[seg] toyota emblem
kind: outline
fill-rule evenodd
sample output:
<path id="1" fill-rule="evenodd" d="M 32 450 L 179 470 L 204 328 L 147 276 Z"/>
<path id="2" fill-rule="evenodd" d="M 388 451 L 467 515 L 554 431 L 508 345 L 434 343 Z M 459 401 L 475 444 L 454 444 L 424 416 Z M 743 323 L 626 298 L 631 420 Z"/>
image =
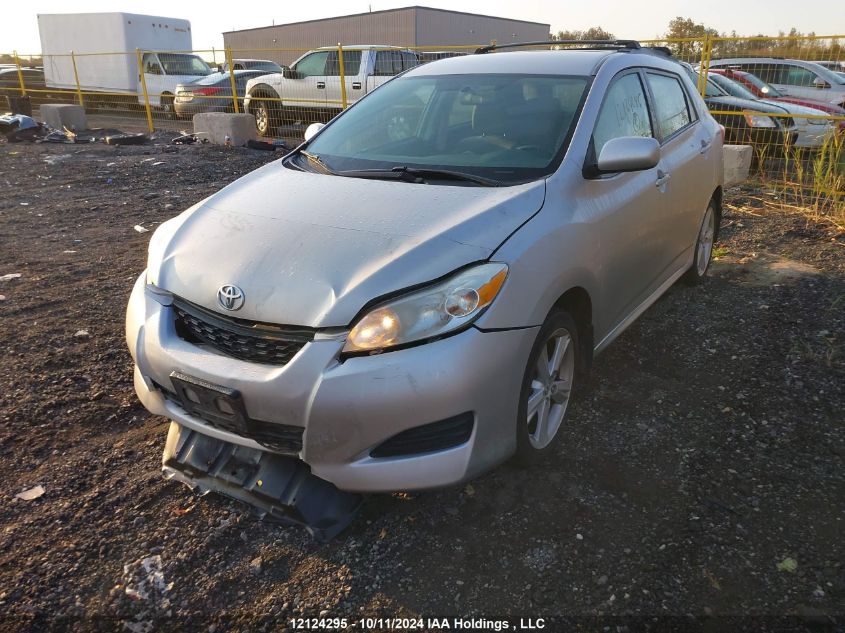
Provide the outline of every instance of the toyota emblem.
<path id="1" fill-rule="evenodd" d="M 217 297 L 219 305 L 224 309 L 230 311 L 237 311 L 243 306 L 245 299 L 243 291 L 238 287 L 234 285 L 222 285 L 217 292 Z"/>

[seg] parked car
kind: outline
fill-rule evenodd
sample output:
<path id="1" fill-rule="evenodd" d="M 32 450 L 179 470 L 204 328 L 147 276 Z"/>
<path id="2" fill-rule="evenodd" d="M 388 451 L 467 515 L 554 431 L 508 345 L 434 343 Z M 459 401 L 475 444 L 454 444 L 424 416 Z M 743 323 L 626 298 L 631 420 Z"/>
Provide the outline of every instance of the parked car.
<path id="1" fill-rule="evenodd" d="M 814 62 L 830 70 L 841 74 L 841 73 L 845 72 L 845 60 L 817 60 Z"/>
<path id="2" fill-rule="evenodd" d="M 270 60 L 256 59 L 233 59 L 232 62 L 235 70 L 261 70 L 265 73 L 275 73 L 283 71 L 283 67 L 279 64 Z M 220 72 L 224 72 L 228 71 L 228 62 L 224 62 L 219 67 Z"/>
<path id="3" fill-rule="evenodd" d="M 514 455 L 529 463 L 555 452 L 555 439 L 564 434 L 571 395 L 583 385 L 593 355 L 603 350 L 681 277 L 694 284 L 705 279 L 718 230 L 722 196 L 722 132 L 681 67 L 668 56 L 625 42 L 611 42 L 590 50 L 495 52 L 446 59 L 419 66 L 376 89 L 334 119 L 292 153 L 245 176 L 161 225 L 150 240 L 147 268 L 138 278 L 130 297 L 125 328 L 138 396 L 149 411 L 172 419 L 163 465 L 167 476 L 250 501 L 271 512 L 301 502 L 308 486 L 320 489 L 319 510 L 335 517 L 329 490 L 382 491 L 425 489 L 465 482 Z"/>
<path id="4" fill-rule="evenodd" d="M 416 54 L 420 63 L 426 63 L 458 56 L 463 56 L 467 54 L 467 51 L 447 50 L 445 51 L 421 51 Z"/>
<path id="5" fill-rule="evenodd" d="M 58 90 L 48 90 L 45 81 L 43 68 L 21 68 L 21 74 L 23 75 L 24 85 L 32 103 L 37 104 L 62 96 Z M 17 67 L 13 65 L 5 68 L 0 68 L 0 107 L 4 107 L 6 102 L 4 96 L 16 97 L 21 95 L 20 80 Z M 69 101 L 76 98 L 75 92 L 68 92 L 65 96 Z"/>
<path id="6" fill-rule="evenodd" d="M 214 73 L 194 82 L 177 85 L 174 106 L 177 117 L 190 117 L 197 113 L 210 112 L 234 112 L 230 73 Z M 257 70 L 234 70 L 237 95 L 239 99 L 239 110 L 243 113 L 243 99 L 246 84 L 249 79 L 263 75 L 265 71 Z"/>
<path id="7" fill-rule="evenodd" d="M 710 68 L 707 76 L 722 75 L 741 84 L 757 98 L 773 102 L 778 105 L 783 104 L 793 104 L 818 110 L 829 116 L 838 117 L 832 121 L 837 125 L 840 132 L 845 131 L 845 108 L 840 107 L 824 101 L 791 97 L 782 94 L 775 88 L 754 75 L 744 71 L 727 68 Z"/>
<path id="8" fill-rule="evenodd" d="M 820 148 L 836 134 L 836 126 L 833 121 L 826 118 L 826 113 L 820 110 L 785 102 L 759 98 L 741 84 L 721 74 L 717 71 L 709 75 L 709 79 L 731 96 L 761 103 L 773 104 L 786 110 L 795 126 L 797 134 L 794 141 L 794 148 Z"/>
<path id="9" fill-rule="evenodd" d="M 797 127 L 785 108 L 757 100 L 752 100 L 731 96 L 711 79 L 707 79 L 704 100 L 714 117 L 725 129 L 726 142 L 733 144 L 747 144 L 759 149 L 768 148 L 771 153 L 781 153 L 788 147 L 793 146 L 797 135 Z M 689 63 L 680 62 L 688 74 L 692 82 L 698 85 L 699 75 Z"/>
<path id="10" fill-rule="evenodd" d="M 308 52 L 281 72 L 250 80 L 246 87 L 245 108 L 255 116 L 259 133 L 264 136 L 272 135 L 278 125 L 297 122 L 326 122 L 342 110 L 342 95 L 337 47 L 325 47 Z M 411 51 L 394 47 L 376 46 L 351 46 L 343 48 L 346 99 L 349 105 L 398 74 L 419 64 L 417 56 Z"/>
<path id="11" fill-rule="evenodd" d="M 713 60 L 709 63 L 711 68 L 729 68 L 749 72 L 759 77 L 785 95 L 826 101 L 840 107 L 845 107 L 845 79 L 829 69 L 814 62 L 788 59 L 758 58 L 732 58 Z"/>

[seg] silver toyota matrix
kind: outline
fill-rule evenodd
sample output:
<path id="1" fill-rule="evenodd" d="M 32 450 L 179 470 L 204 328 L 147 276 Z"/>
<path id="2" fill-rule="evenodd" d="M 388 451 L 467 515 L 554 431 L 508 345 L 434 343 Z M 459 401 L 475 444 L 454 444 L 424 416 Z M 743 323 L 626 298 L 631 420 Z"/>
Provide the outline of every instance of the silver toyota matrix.
<path id="1" fill-rule="evenodd" d="M 134 284 L 125 326 L 138 396 L 149 411 L 172 419 L 164 456 L 164 473 L 203 491 L 214 490 L 248 501 L 267 512 L 292 513 L 302 522 L 327 526 L 353 507 L 356 493 L 434 488 L 468 480 L 513 456 L 530 463 L 553 450 L 574 389 L 583 381 L 591 360 L 680 278 L 695 284 L 706 275 L 721 216 L 723 134 L 681 66 L 665 52 L 626 40 L 561 50 L 523 50 L 518 46 L 492 47 L 413 68 L 374 91 L 317 131 L 313 125 L 300 148 L 236 181 L 160 226 L 150 240 L 147 269 Z"/>

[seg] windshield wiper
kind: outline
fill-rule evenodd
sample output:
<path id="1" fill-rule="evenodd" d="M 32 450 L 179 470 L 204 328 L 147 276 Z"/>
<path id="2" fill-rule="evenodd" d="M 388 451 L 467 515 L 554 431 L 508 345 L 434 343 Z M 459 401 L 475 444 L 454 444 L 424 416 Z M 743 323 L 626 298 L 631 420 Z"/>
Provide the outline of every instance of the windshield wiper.
<path id="1" fill-rule="evenodd" d="M 334 171 L 326 165 L 318 155 L 312 154 L 304 150 L 299 150 L 299 154 L 303 156 L 311 163 L 319 168 L 323 173 L 334 175 L 338 175 L 338 173 Z"/>
<path id="2" fill-rule="evenodd" d="M 416 168 L 399 165 L 388 170 L 382 169 L 351 170 L 336 172 L 336 175 L 359 178 L 383 179 L 396 180 L 408 182 L 421 183 L 438 179 L 470 182 L 481 186 L 498 187 L 501 183 L 496 180 L 468 173 L 453 170 L 433 168 Z"/>

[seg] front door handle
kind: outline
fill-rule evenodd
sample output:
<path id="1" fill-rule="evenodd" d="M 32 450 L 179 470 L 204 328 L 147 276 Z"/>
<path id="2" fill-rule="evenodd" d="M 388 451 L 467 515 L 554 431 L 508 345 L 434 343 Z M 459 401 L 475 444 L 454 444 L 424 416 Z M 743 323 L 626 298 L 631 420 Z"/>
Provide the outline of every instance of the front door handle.
<path id="1" fill-rule="evenodd" d="M 655 183 L 655 186 L 660 187 L 666 183 L 672 176 L 668 173 L 667 173 L 660 169 L 657 169 L 657 175 L 658 177 Z"/>
<path id="2" fill-rule="evenodd" d="M 317 84 L 316 85 L 317 89 L 325 89 L 325 82 L 317 82 Z"/>
<path id="3" fill-rule="evenodd" d="M 708 141 L 704 139 L 702 139 L 700 143 L 700 154 L 704 154 L 708 151 L 712 144 L 712 141 Z"/>
<path id="4" fill-rule="evenodd" d="M 362 85 L 361 82 L 353 82 L 352 85 L 352 89 L 359 90 L 357 89 L 361 89 Z"/>

